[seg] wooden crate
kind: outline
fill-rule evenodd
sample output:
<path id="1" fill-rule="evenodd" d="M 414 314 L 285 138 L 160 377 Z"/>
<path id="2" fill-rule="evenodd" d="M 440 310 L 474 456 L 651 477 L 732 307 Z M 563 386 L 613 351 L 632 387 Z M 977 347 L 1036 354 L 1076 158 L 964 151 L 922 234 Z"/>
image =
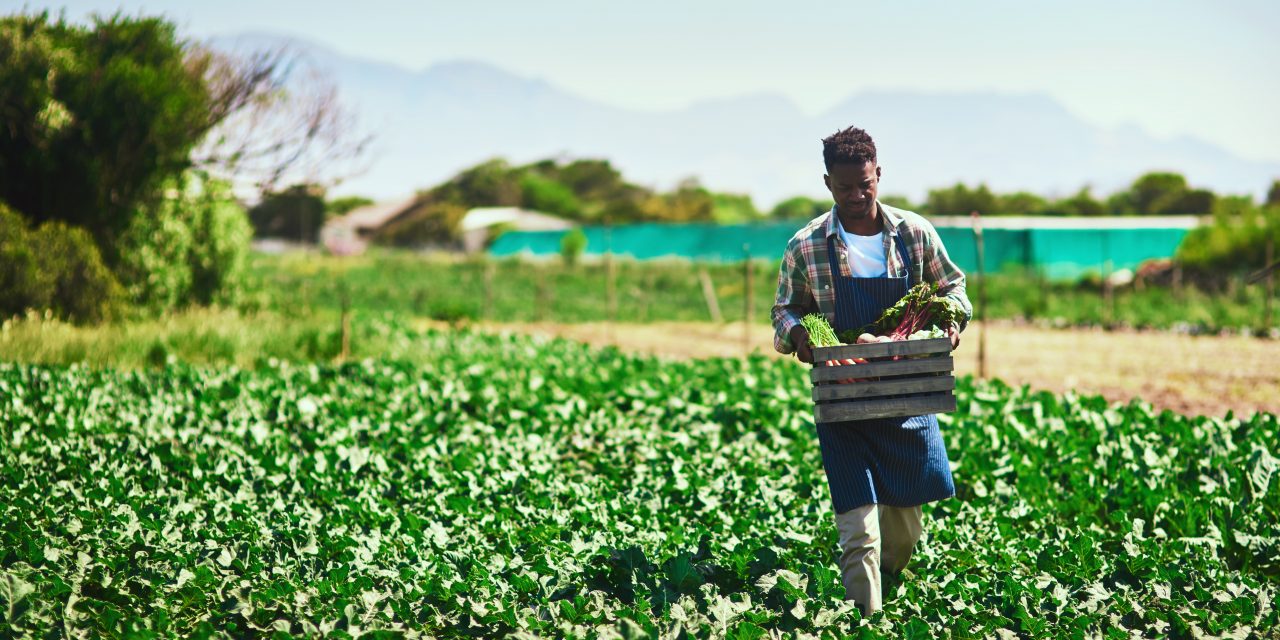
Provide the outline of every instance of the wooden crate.
<path id="1" fill-rule="evenodd" d="M 954 368 L 950 339 L 940 338 L 813 348 L 815 364 L 811 372 L 815 420 L 820 423 L 893 417 L 902 417 L 954 411 L 956 407 Z M 866 364 L 827 366 L 826 361 L 859 358 L 867 360 Z M 850 378 L 858 381 L 839 382 Z M 894 361 L 894 356 L 904 356 Z"/>

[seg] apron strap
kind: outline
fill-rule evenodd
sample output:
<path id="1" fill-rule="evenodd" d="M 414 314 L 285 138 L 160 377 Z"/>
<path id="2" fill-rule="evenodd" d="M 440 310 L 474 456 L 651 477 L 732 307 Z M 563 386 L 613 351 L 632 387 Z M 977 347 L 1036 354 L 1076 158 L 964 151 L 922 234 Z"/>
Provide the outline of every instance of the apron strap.
<path id="1" fill-rule="evenodd" d="M 908 289 L 916 283 L 912 281 L 910 269 L 910 262 L 908 258 L 908 253 L 905 247 L 905 243 L 902 238 L 901 233 L 894 235 L 895 241 L 903 267 L 906 271 L 906 275 L 908 282 Z"/>

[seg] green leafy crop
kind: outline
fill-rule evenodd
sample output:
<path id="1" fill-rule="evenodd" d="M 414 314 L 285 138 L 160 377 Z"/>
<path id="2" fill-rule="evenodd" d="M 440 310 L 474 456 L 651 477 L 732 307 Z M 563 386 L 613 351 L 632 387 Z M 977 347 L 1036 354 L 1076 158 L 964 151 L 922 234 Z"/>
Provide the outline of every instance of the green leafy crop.
<path id="1" fill-rule="evenodd" d="M 0 364 L 0 636 L 179 637 L 195 636 L 460 637 L 762 637 L 773 634 L 813 637 L 1187 637 L 1267 635 L 1276 625 L 1280 444 L 1276 416 L 1189 418 L 1135 403 L 1111 407 L 1097 397 L 1059 396 L 960 379 L 958 412 L 941 418 L 957 481 L 957 498 L 926 506 L 926 534 L 905 580 L 890 587 L 885 611 L 865 621 L 841 596 L 834 528 L 813 427 L 806 371 L 795 363 L 765 359 L 674 362 L 527 338 L 432 332 L 404 336 L 435 357 L 427 366 L 372 361 L 339 366 L 281 365 L 253 371 L 175 366 L 149 373 Z"/>

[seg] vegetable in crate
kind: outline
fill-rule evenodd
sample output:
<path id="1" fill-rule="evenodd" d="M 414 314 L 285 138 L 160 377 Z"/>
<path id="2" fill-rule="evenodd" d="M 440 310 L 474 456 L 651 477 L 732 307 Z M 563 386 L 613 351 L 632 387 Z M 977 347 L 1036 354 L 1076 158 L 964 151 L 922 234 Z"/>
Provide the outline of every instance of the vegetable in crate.
<path id="1" fill-rule="evenodd" d="M 801 319 L 801 325 L 808 331 L 810 344 L 815 347 L 833 347 L 841 344 L 831 326 L 822 314 L 813 313 L 805 316 Z"/>
<path id="2" fill-rule="evenodd" d="M 894 305 L 883 312 L 878 320 L 864 330 L 874 335 L 887 337 L 893 340 L 917 339 L 933 337 L 946 337 L 946 328 L 953 324 L 960 325 L 965 319 L 965 312 L 954 300 L 936 295 L 939 287 L 936 283 L 923 282 L 914 286 Z M 840 336 L 847 342 L 857 342 L 859 331 L 849 331 Z M 939 335 L 932 333 L 920 333 L 937 327 Z"/>
<path id="3" fill-rule="evenodd" d="M 808 314 L 801 319 L 801 323 L 809 333 L 810 342 L 813 347 L 830 347 L 842 345 L 826 318 L 819 314 Z M 836 360 L 826 360 L 826 366 L 865 364 L 867 360 L 860 358 L 847 358 Z M 842 379 L 837 382 L 843 383 L 856 382 L 858 379 Z"/>

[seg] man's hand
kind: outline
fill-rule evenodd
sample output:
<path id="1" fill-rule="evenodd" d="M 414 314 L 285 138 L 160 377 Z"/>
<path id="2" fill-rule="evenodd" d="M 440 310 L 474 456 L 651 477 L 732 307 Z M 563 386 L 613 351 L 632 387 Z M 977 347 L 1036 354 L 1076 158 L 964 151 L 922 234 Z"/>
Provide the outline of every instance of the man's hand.
<path id="1" fill-rule="evenodd" d="M 948 327 L 947 334 L 951 341 L 952 347 L 952 351 L 959 347 L 958 346 L 960 342 L 960 327 L 954 322 Z"/>
<path id="2" fill-rule="evenodd" d="M 807 330 L 801 325 L 797 324 L 790 331 L 790 338 L 795 350 L 796 357 L 803 363 L 813 364 L 813 355 Z"/>

